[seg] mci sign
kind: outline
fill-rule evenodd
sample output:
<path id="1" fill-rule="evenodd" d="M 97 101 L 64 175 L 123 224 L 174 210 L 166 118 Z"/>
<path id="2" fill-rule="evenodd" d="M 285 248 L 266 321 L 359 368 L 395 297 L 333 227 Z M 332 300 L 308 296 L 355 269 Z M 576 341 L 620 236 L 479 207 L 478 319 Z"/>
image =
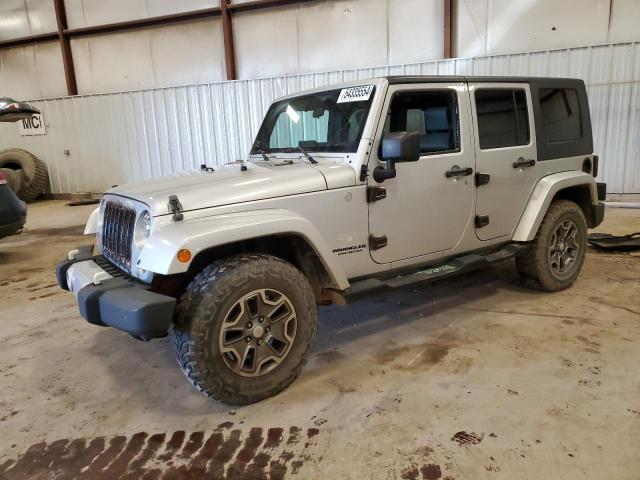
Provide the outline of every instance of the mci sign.
<path id="1" fill-rule="evenodd" d="M 17 122 L 18 124 L 20 135 L 24 136 L 37 135 L 45 135 L 46 133 L 44 118 L 42 114 L 34 114 L 29 117 L 22 119 Z"/>

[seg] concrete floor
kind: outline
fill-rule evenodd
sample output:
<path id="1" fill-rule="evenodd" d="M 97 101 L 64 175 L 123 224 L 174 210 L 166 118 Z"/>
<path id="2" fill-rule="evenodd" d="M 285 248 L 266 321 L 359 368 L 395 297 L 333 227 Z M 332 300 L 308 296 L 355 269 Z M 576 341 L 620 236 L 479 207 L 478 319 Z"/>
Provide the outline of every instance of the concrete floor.
<path id="1" fill-rule="evenodd" d="M 32 205 L 24 234 L 0 241 L 0 478 L 199 478 L 206 469 L 212 478 L 434 479 L 640 479 L 640 256 L 590 252 L 580 278 L 571 289 L 555 294 L 541 294 L 520 287 L 512 262 L 448 282 L 407 289 L 347 307 L 322 308 L 318 342 L 309 364 L 295 383 L 282 394 L 252 406 L 235 409 L 203 398 L 184 380 L 173 359 L 166 339 L 143 343 L 118 332 L 89 325 L 80 318 L 72 296 L 55 287 L 54 264 L 72 247 L 83 243 L 82 226 L 92 207 L 66 207 L 63 202 L 48 201 Z M 607 220 L 599 230 L 617 233 L 640 231 L 640 210 L 607 209 Z"/>

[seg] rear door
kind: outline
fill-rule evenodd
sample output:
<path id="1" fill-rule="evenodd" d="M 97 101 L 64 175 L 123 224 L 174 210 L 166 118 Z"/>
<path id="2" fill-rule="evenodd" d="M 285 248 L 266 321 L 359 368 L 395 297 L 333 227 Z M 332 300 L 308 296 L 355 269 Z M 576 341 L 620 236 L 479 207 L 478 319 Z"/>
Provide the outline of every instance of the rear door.
<path id="1" fill-rule="evenodd" d="M 475 147 L 477 172 L 486 175 L 478 178 L 488 179 L 488 183 L 477 186 L 476 207 L 476 236 L 482 240 L 489 240 L 501 237 L 509 237 L 515 229 L 538 177 L 537 153 L 530 85 L 523 83 L 469 83 L 475 136 Z"/>

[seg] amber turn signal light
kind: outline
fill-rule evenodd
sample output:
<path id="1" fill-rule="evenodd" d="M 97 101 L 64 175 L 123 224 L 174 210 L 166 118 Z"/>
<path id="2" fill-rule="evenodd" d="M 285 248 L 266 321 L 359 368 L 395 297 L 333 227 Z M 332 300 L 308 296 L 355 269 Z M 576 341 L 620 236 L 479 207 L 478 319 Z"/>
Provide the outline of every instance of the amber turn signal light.
<path id="1" fill-rule="evenodd" d="M 191 252 L 187 249 L 182 249 L 177 252 L 177 260 L 181 262 L 182 263 L 187 263 L 191 260 L 192 256 Z"/>

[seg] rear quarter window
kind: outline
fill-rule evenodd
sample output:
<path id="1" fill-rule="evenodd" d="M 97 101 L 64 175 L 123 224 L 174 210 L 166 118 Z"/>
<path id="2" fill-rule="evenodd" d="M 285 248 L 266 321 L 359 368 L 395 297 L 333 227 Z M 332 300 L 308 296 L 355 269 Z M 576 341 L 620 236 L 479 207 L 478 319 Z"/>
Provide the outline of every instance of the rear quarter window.
<path id="1" fill-rule="evenodd" d="M 544 132 L 544 140 L 548 143 L 553 143 L 577 140 L 582 137 L 582 128 L 580 107 L 577 90 L 565 88 L 541 88 L 539 92 L 540 107 Z"/>

